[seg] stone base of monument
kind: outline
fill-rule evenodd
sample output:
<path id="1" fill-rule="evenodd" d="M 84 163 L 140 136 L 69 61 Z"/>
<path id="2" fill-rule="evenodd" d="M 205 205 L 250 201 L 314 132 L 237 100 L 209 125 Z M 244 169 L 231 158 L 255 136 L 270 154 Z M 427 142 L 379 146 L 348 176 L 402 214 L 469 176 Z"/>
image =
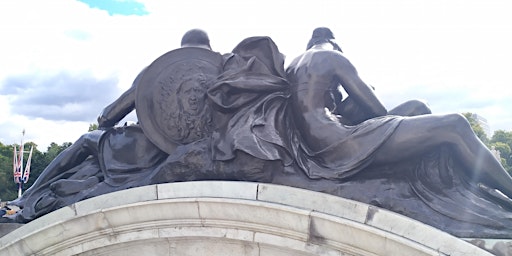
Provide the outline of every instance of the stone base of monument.
<path id="1" fill-rule="evenodd" d="M 20 227 L 0 238 L 0 255 L 223 255 L 430 255 L 493 255 L 489 252 L 467 241 L 490 248 L 504 241 L 470 239 L 464 240 L 404 216 L 365 204 L 321 193 L 284 186 L 244 182 L 205 181 L 162 184 L 130 189 L 100 196 L 80 202 L 53 212 Z"/>

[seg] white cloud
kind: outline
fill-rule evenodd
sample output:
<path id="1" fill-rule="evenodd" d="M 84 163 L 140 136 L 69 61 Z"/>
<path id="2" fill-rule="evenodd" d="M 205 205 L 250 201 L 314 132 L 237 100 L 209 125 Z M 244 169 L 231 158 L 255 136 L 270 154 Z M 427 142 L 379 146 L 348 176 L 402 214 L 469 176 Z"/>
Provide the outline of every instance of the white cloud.
<path id="1" fill-rule="evenodd" d="M 472 111 L 486 117 L 493 129 L 512 130 L 510 90 L 509 63 L 512 58 L 512 37 L 508 35 L 512 29 L 511 4 L 506 0 L 471 0 L 467 1 L 411 0 L 380 1 L 376 0 L 332 0 L 313 3 L 305 1 L 237 1 L 233 0 L 207 1 L 194 0 L 181 2 L 152 0 L 142 1 L 150 14 L 145 16 L 109 16 L 107 12 L 90 8 L 81 2 L 66 0 L 34 1 L 1 1 L 0 6 L 0 32 L 3 40 L 0 49 L 0 88 L 6 85 L 2 82 L 9 77 L 66 72 L 76 74 L 87 72 L 98 81 L 117 77 L 120 90 L 128 88 L 139 71 L 153 60 L 167 51 L 178 47 L 182 34 L 192 28 L 203 28 L 210 36 L 212 47 L 219 52 L 228 52 L 245 37 L 259 35 L 271 36 L 289 60 L 303 51 L 313 29 L 319 26 L 327 26 L 332 29 L 347 56 L 356 66 L 363 80 L 377 87 L 377 93 L 389 107 L 412 98 L 423 98 L 431 102 L 433 109 L 443 113 Z M 32 135 L 36 143 L 42 145 L 54 141 L 58 143 L 76 140 L 80 134 L 87 130 L 89 119 L 78 122 L 55 122 L 12 115 L 12 107 L 6 104 L 7 95 L 0 95 L 1 104 L 0 141 L 10 143 L 9 139 L 18 135 L 23 127 L 27 129 L 27 138 Z M 95 110 L 98 114 L 102 109 L 95 105 Z M 32 132 L 34 127 L 43 132 Z"/>

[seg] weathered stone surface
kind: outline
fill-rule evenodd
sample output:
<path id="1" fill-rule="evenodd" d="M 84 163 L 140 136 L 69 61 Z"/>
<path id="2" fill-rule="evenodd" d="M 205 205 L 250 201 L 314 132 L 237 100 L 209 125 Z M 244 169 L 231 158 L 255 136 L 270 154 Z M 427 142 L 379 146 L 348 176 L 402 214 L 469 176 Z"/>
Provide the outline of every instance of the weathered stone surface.
<path id="1" fill-rule="evenodd" d="M 169 255 L 324 255 L 328 256 L 361 255 L 492 255 L 477 246 L 404 216 L 358 202 L 311 191 L 263 183 L 202 181 L 154 185 L 107 194 L 75 204 L 48 214 L 19 228 L 0 239 L 0 255 L 137 255 L 142 252 Z"/>

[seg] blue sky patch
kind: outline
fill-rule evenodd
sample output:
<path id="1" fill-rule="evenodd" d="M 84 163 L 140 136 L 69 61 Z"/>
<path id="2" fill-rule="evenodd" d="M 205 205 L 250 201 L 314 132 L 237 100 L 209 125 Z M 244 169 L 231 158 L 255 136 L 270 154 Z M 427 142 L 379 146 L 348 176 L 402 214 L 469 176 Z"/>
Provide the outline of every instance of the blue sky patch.
<path id="1" fill-rule="evenodd" d="M 137 2 L 133 0 L 80 0 L 79 1 L 88 4 L 91 8 L 95 8 L 107 11 L 111 15 L 138 15 L 140 16 L 149 14 L 145 8 L 144 4 Z"/>

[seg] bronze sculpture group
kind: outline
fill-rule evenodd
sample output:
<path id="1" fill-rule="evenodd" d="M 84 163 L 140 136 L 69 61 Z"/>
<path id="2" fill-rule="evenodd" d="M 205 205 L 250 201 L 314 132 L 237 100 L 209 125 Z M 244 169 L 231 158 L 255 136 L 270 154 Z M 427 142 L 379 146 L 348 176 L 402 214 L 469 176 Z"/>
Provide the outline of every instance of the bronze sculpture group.
<path id="1" fill-rule="evenodd" d="M 23 208 L 12 219 L 2 221 L 28 222 L 49 212 L 84 199 L 123 189 L 159 183 L 202 180 L 236 180 L 273 183 L 315 190 L 359 201 L 392 210 L 462 237 L 512 238 L 512 179 L 488 149 L 480 142 L 463 116 L 456 114 L 434 116 L 423 102 L 409 101 L 388 112 L 374 94 L 373 89 L 361 80 L 352 64 L 344 57 L 329 28 L 316 28 L 305 52 L 284 69 L 284 57 L 270 37 L 251 37 L 243 40 L 229 53 L 222 55 L 211 50 L 207 34 L 200 30 L 191 30 L 184 35 L 181 48 L 162 55 L 138 75 L 131 88 L 105 109 L 98 119 L 100 130 L 86 134 L 61 154 L 48 166 L 30 189 L 12 203 Z M 135 109 L 139 120 L 137 125 L 113 127 L 126 115 Z M 341 95 L 340 85 L 349 95 Z"/>

